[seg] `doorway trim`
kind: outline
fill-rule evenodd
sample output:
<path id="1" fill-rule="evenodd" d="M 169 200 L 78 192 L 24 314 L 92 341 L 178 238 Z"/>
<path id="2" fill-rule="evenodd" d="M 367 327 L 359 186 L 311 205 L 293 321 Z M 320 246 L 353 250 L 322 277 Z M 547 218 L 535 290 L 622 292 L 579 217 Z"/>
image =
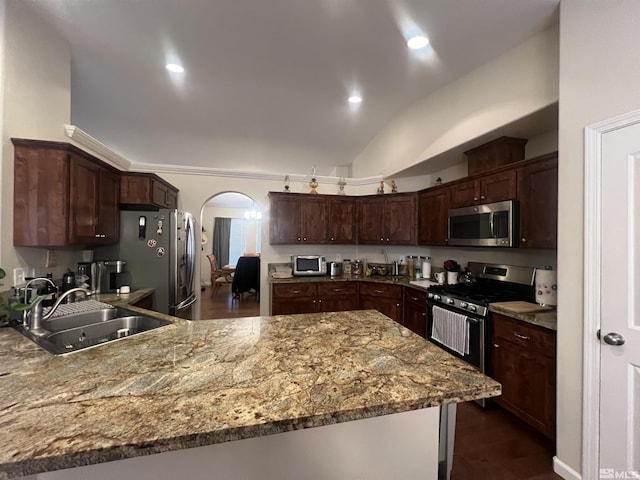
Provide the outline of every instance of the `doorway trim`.
<path id="1" fill-rule="evenodd" d="M 601 297 L 601 247 L 600 240 L 602 236 L 602 168 L 603 164 L 602 145 L 602 138 L 607 133 L 640 123 L 640 109 L 590 125 L 585 128 L 584 148 L 585 152 L 584 203 L 584 297 L 583 305 L 584 312 L 583 349 L 583 412 L 582 478 L 599 478 L 600 459 L 599 455 L 600 433 L 599 423 L 600 393 L 600 343 L 595 334 L 600 327 Z"/>

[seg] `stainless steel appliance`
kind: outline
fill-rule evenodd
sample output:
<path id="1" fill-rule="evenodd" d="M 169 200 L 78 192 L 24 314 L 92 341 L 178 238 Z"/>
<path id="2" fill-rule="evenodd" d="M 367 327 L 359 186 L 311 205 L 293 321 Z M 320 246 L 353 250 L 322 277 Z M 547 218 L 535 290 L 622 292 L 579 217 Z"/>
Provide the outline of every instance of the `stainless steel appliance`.
<path id="1" fill-rule="evenodd" d="M 342 276 L 343 270 L 343 266 L 342 262 L 330 262 L 329 264 L 329 268 L 330 276 Z"/>
<path id="2" fill-rule="evenodd" d="M 196 239 L 195 232 L 195 220 L 191 214 L 175 210 L 161 209 L 157 211 L 120 211 L 120 243 L 114 246 L 96 249 L 94 254 L 97 259 L 120 258 L 126 262 L 126 271 L 119 280 L 120 285 L 129 285 L 132 290 L 143 288 L 154 288 L 154 310 L 167 314 L 191 319 L 191 306 L 196 300 L 196 293 L 194 284 Z"/>
<path id="3" fill-rule="evenodd" d="M 501 202 L 453 209 L 449 210 L 448 219 L 448 245 L 457 246 L 518 247 L 519 205 L 517 201 L 510 200 Z"/>
<path id="4" fill-rule="evenodd" d="M 488 347 L 491 335 L 489 304 L 493 302 L 512 301 L 524 301 L 533 302 L 535 298 L 535 288 L 534 284 L 535 268 L 472 262 L 468 262 L 468 282 L 451 285 L 433 285 L 427 289 L 427 338 L 450 353 L 477 367 L 482 373 L 490 374 L 490 357 Z M 479 401 L 480 405 L 484 405 L 484 401 Z"/>
<path id="5" fill-rule="evenodd" d="M 292 272 L 294 276 L 319 276 L 327 274 L 327 266 L 325 257 L 318 255 L 291 255 Z"/>
<path id="6" fill-rule="evenodd" d="M 128 280 L 126 273 L 125 266 L 127 262 L 122 260 L 110 260 L 108 261 L 104 261 L 96 262 L 96 276 L 97 280 L 96 285 L 96 289 L 97 293 L 111 293 L 115 292 L 123 285 L 127 285 Z"/>

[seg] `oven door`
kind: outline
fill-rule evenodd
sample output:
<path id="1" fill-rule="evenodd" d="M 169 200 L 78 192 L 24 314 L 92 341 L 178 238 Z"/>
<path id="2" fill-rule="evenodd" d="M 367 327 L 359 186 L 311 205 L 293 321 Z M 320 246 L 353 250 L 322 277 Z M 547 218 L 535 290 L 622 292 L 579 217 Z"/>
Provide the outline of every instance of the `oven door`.
<path id="1" fill-rule="evenodd" d="M 485 373 L 486 361 L 485 353 L 486 329 L 486 319 L 480 316 L 471 314 L 468 312 L 453 308 L 444 305 L 427 302 L 427 337 L 430 341 L 452 354 L 462 359 L 478 368 L 481 373 Z M 433 327 L 434 319 L 433 312 L 434 306 L 456 314 L 464 316 L 468 327 L 469 343 L 468 353 L 458 353 L 443 342 L 433 338 Z"/>

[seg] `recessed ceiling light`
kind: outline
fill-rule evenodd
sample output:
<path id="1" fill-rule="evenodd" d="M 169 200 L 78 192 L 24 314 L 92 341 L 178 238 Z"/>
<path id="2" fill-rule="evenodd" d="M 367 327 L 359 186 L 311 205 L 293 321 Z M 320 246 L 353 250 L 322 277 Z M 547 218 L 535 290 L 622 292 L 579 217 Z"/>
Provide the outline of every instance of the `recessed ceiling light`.
<path id="1" fill-rule="evenodd" d="M 166 67 L 167 70 L 171 72 L 178 73 L 182 73 L 184 72 L 184 68 L 180 65 L 176 64 L 167 64 Z"/>
<path id="2" fill-rule="evenodd" d="M 409 39 L 407 42 L 408 47 L 412 49 L 420 49 L 425 47 L 429 44 L 429 40 L 426 36 L 420 35 L 419 36 L 415 36 Z"/>
<path id="3" fill-rule="evenodd" d="M 362 102 L 362 98 L 359 96 L 353 95 L 348 98 L 348 102 L 352 104 L 359 104 Z"/>

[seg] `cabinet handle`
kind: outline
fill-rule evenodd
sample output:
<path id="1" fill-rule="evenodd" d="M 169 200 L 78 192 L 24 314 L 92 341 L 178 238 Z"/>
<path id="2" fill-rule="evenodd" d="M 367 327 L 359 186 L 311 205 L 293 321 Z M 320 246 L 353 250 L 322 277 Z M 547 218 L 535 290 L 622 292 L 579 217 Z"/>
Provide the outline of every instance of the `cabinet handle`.
<path id="1" fill-rule="evenodd" d="M 426 313 L 422 313 L 420 314 L 424 317 L 426 317 Z"/>
<path id="2" fill-rule="evenodd" d="M 398 303 L 395 305 L 398 307 L 400 307 L 400 304 Z"/>
<path id="3" fill-rule="evenodd" d="M 384 241 L 384 238 L 382 237 L 381 236 L 380 241 Z"/>
<path id="4" fill-rule="evenodd" d="M 297 241 L 301 241 L 301 237 L 298 236 L 297 239 Z"/>
<path id="5" fill-rule="evenodd" d="M 530 337 L 514 332 L 513 335 L 518 338 L 521 339 L 526 340 L 530 340 Z"/>
<path id="6" fill-rule="evenodd" d="M 494 348 L 500 348 L 500 345 L 495 343 L 493 345 Z"/>
<path id="7" fill-rule="evenodd" d="M 385 292 L 382 290 L 374 290 L 375 293 L 379 294 L 383 294 Z"/>
<path id="8" fill-rule="evenodd" d="M 102 233 L 101 238 L 105 238 L 106 236 L 107 235 L 103 234 Z"/>
<path id="9" fill-rule="evenodd" d="M 334 241 L 334 237 L 330 237 L 330 241 Z"/>
<path id="10" fill-rule="evenodd" d="M 390 242 L 390 239 L 388 238 L 385 240 L 388 242 Z"/>
<path id="11" fill-rule="evenodd" d="M 100 234 L 95 234 L 95 238 L 100 238 Z"/>
<path id="12" fill-rule="evenodd" d="M 526 242 L 527 240 L 524 236 L 521 240 L 522 242 Z"/>
<path id="13" fill-rule="evenodd" d="M 418 301 L 418 298 L 416 297 L 411 297 L 410 296 L 411 300 L 416 301 Z"/>
<path id="14" fill-rule="evenodd" d="M 305 237 L 303 237 L 303 241 L 307 241 L 307 238 Z"/>
<path id="15" fill-rule="evenodd" d="M 480 198 L 484 200 L 486 197 L 483 195 L 482 194 Z"/>
<path id="16" fill-rule="evenodd" d="M 318 303 L 322 303 L 322 300 L 320 299 L 318 299 Z"/>
<path id="17" fill-rule="evenodd" d="M 315 299 L 313 301 L 314 304 L 317 303 Z"/>
<path id="18" fill-rule="evenodd" d="M 446 238 L 444 239 L 445 243 L 448 243 L 448 238 Z"/>
<path id="19" fill-rule="evenodd" d="M 473 199 L 474 201 L 478 201 L 478 197 L 474 197 Z"/>
<path id="20" fill-rule="evenodd" d="M 292 293 L 297 294 L 301 292 L 300 290 L 293 290 Z"/>

